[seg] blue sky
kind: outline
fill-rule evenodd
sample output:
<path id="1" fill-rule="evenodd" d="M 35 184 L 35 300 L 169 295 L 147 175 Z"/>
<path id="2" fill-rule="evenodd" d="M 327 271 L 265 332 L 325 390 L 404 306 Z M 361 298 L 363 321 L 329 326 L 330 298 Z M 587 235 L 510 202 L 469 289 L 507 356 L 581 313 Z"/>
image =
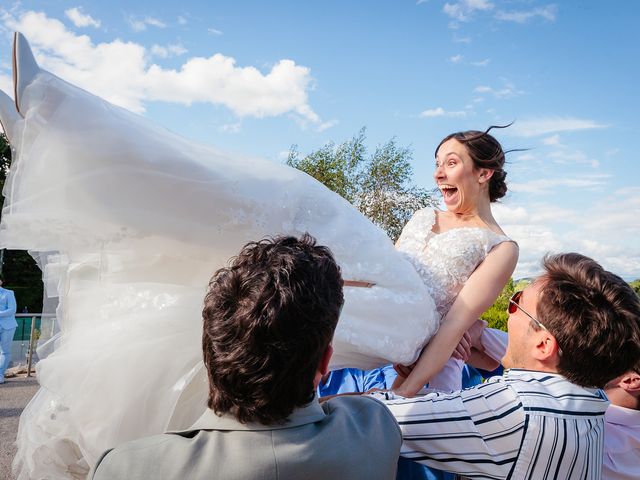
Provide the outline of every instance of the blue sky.
<path id="1" fill-rule="evenodd" d="M 532 0 L 295 1 L 125 2 L 114 0 L 109 2 L 26 1 L 0 6 L 0 88 L 10 93 L 11 31 L 20 30 L 27 36 L 42 67 L 113 102 L 137 112 L 186 137 L 233 151 L 262 156 L 281 163 L 292 143 L 305 153 L 332 141 L 345 141 L 366 125 L 369 149 L 396 136 L 399 144 L 412 147 L 415 182 L 432 188 L 433 150 L 443 136 L 454 131 L 515 122 L 513 126 L 496 134 L 505 147 L 530 149 L 508 155 L 509 195 L 493 209 L 504 230 L 520 243 L 521 255 L 515 277 L 535 275 L 544 252 L 577 251 L 591 256 L 626 279 L 640 278 L 640 171 L 637 142 L 640 74 L 638 61 L 640 2 L 629 0 L 612 3 L 599 1 L 551 2 Z"/>

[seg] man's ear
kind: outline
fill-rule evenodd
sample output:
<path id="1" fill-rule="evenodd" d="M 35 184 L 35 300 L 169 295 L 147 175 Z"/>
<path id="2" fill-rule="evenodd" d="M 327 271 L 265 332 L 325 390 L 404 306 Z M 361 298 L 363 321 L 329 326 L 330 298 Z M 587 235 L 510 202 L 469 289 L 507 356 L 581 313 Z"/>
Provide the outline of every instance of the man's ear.
<path id="1" fill-rule="evenodd" d="M 640 394 L 640 374 L 634 371 L 630 371 L 622 375 L 618 384 L 619 387 L 631 394 Z"/>
<path id="2" fill-rule="evenodd" d="M 492 176 L 494 172 L 494 170 L 484 168 L 480 168 L 479 170 L 478 181 L 481 183 L 485 183 L 489 181 Z"/>
<path id="3" fill-rule="evenodd" d="M 559 347 L 555 337 L 545 330 L 540 330 L 535 332 L 535 342 L 533 350 L 533 357 L 540 362 L 557 364 L 559 357 Z"/>
<path id="4" fill-rule="evenodd" d="M 329 363 L 333 353 L 333 348 L 331 344 L 329 344 L 326 349 L 321 358 L 320 365 L 319 363 L 318 371 L 324 376 L 329 370 Z"/>

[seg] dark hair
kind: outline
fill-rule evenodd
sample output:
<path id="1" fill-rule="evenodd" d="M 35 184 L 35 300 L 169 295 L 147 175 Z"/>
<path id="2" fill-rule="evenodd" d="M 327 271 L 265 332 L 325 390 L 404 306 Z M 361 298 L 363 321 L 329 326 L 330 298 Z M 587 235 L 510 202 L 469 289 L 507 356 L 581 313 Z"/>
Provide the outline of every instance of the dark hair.
<path id="1" fill-rule="evenodd" d="M 229 267 L 218 270 L 211 279 L 203 310 L 203 353 L 209 379 L 209 395 L 208 406 L 219 414 L 230 412 L 241 422 L 258 421 L 264 424 L 284 422 L 294 409 L 310 402 L 315 397 L 314 379 L 323 354 L 331 342 L 343 303 L 342 280 L 340 270 L 328 248 L 316 245 L 313 237 L 305 233 L 300 239 L 293 237 L 279 237 L 248 243 L 236 258 L 231 259 Z"/>
<path id="2" fill-rule="evenodd" d="M 634 368 L 640 361 L 640 299 L 629 285 L 617 275 L 605 270 L 595 261 L 576 252 L 545 257 L 543 265 L 546 272 L 541 278 L 541 287 L 536 308 L 538 320 L 544 324 L 556 339 L 562 351 L 557 371 L 573 383 L 583 386 L 601 388 L 610 380 Z"/>
<path id="3" fill-rule="evenodd" d="M 447 135 L 438 145 L 435 152 L 436 157 L 439 149 L 445 142 L 453 138 L 465 146 L 476 168 L 483 168 L 492 170 L 493 174 L 489 181 L 489 196 L 490 202 L 494 202 L 506 195 L 507 191 L 507 186 L 505 182 L 507 173 L 504 171 L 505 157 L 505 153 L 500 144 L 489 132 L 495 128 L 506 128 L 512 124 L 504 126 L 490 126 L 485 132 L 473 130 L 458 132 Z"/>

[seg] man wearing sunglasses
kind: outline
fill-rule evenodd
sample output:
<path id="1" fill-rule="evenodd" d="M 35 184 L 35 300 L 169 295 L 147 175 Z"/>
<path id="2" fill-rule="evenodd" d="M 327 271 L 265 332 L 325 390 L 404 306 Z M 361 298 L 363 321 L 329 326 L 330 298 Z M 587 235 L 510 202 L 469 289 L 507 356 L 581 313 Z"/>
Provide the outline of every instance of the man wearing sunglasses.
<path id="1" fill-rule="evenodd" d="M 403 399 L 387 392 L 384 402 L 397 419 L 403 434 L 402 456 L 436 468 L 464 476 L 497 479 L 600 479 L 602 470 L 604 415 L 609 403 L 601 389 L 610 380 L 627 371 L 640 360 L 640 300 L 633 290 L 619 277 L 605 270 L 593 260 L 578 254 L 571 253 L 545 257 L 543 264 L 545 272 L 524 290 L 514 295 L 509 304 L 508 343 L 503 362 L 505 373 L 473 388 L 449 394 L 430 394 L 420 398 Z"/>

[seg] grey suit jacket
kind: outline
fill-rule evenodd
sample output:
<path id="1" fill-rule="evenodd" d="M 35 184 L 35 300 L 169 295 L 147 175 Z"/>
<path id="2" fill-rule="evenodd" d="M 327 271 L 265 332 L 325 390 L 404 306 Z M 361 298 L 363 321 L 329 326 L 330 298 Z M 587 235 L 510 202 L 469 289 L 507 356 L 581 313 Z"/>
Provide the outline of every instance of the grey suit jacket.
<path id="1" fill-rule="evenodd" d="M 396 421 L 384 405 L 369 397 L 346 396 L 335 398 L 321 404 L 315 400 L 310 404 L 293 412 L 286 423 L 281 425 L 241 424 L 231 415 L 218 416 L 209 409 L 189 430 L 162 434 L 129 442 L 105 452 L 93 471 L 93 480 L 122 479 L 134 480 L 161 479 L 281 480 L 298 479 L 321 480 L 344 479 L 394 479 L 402 437 Z"/>

